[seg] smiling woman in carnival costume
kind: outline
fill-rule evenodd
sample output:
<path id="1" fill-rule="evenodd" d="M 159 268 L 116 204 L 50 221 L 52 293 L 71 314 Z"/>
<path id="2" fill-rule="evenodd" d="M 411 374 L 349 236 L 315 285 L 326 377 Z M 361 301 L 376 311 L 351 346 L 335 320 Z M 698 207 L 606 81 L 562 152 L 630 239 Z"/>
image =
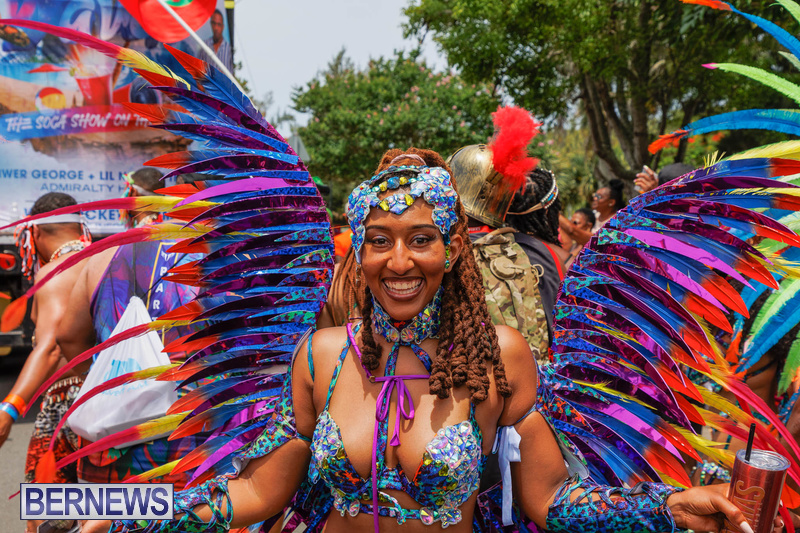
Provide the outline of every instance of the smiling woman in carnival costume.
<path id="1" fill-rule="evenodd" d="M 115 526 L 131 531 L 224 531 L 276 518 L 290 505 L 289 526 L 302 522 L 312 531 L 468 529 L 491 531 L 509 524 L 526 531 L 537 525 L 553 531 L 672 531 L 677 527 L 716 531 L 724 515 L 745 533 L 751 531 L 743 516 L 724 496 L 725 486 L 681 490 L 657 480 L 689 484 L 679 458 L 704 446 L 690 428 L 712 414 L 688 403 L 704 395 L 679 376 L 676 361 L 695 367 L 748 401 L 747 391 L 731 379 L 706 333 L 705 323 L 726 327 L 724 308 L 742 308 L 723 276 L 773 283 L 766 265 L 779 266 L 781 257 L 755 248 L 724 231 L 733 223 L 790 246 L 800 246 L 797 234 L 750 208 L 799 209 L 797 189 L 769 178 L 796 172 L 800 164 L 769 159 L 717 164 L 636 198 L 593 237 L 564 281 L 556 306 L 552 363 L 538 373 L 527 343 L 515 330 L 490 324 L 468 237 L 465 216 L 444 161 L 434 152 L 386 153 L 384 169 L 353 190 L 347 206 L 362 281 L 368 288 L 360 324 L 303 335 L 315 321 L 329 286 L 332 267 L 330 228 L 322 201 L 303 163 L 230 82 L 203 63 L 172 49 L 185 71 L 178 75 L 128 50 L 75 32 L 29 21 L 0 21 L 48 32 L 83 43 L 131 65 L 181 107 L 133 106 L 157 126 L 205 143 L 206 150 L 165 155 L 149 162 L 177 173 L 212 173 L 215 179 L 169 189 L 160 198 L 130 198 L 83 205 L 83 209 L 146 209 L 168 213 L 172 221 L 132 230 L 92 245 L 58 270 L 106 247 L 149 239 L 181 239 L 172 251 L 206 253 L 203 260 L 173 270 L 169 278 L 202 287 L 195 301 L 125 335 L 191 323 L 203 324 L 202 330 L 165 348 L 193 353 L 184 364 L 121 377 L 132 380 L 157 376 L 189 384 L 217 376 L 177 402 L 164 418 L 98 441 L 80 453 L 85 454 L 175 428 L 172 436 L 212 433 L 205 443 L 169 469 L 193 471 L 192 489 L 176 494 L 176 520 L 148 523 L 126 521 Z M 491 449 L 498 450 L 503 489 L 477 495 L 480 472 Z M 780 449 L 767 429 L 759 425 L 756 446 Z M 749 412 L 731 409 L 730 431 L 750 422 Z M 84 531 L 106 532 L 108 523 L 89 523 Z M 71 365 L 86 360 L 103 345 L 78 356 Z M 789 477 L 800 478 L 794 456 Z M 703 355 L 720 364 L 711 369 Z"/>
<path id="2" fill-rule="evenodd" d="M 258 457 L 271 436 L 265 434 L 244 457 L 238 478 L 222 477 L 184 495 L 178 504 L 185 515 L 174 521 L 142 526 L 143 531 L 222 531 L 265 520 L 281 512 L 304 478 L 329 492 L 325 531 L 394 529 L 399 524 L 416 531 L 434 523 L 458 531 L 472 531 L 480 473 L 500 427 L 519 446 L 520 460 L 511 467 L 515 499 L 535 523 L 552 531 L 606 529 L 613 523 L 629 531 L 670 531 L 675 527 L 714 527 L 719 510 L 739 524 L 744 516 L 715 489 L 691 489 L 683 493 L 668 485 L 646 483 L 631 490 L 612 490 L 608 502 L 599 495 L 607 490 L 569 476 L 559 447 L 545 419 L 535 411 L 537 375 L 531 352 L 521 335 L 512 328 L 490 325 L 479 271 L 468 249 L 466 218 L 443 160 L 435 152 L 415 150 L 406 155 L 396 150 L 386 153 L 391 165 L 356 188 L 348 199 L 347 212 L 367 293 L 362 324 L 319 330 L 300 345 L 292 366 L 291 389 L 296 428 L 278 426 L 294 438 L 267 456 Z"/>

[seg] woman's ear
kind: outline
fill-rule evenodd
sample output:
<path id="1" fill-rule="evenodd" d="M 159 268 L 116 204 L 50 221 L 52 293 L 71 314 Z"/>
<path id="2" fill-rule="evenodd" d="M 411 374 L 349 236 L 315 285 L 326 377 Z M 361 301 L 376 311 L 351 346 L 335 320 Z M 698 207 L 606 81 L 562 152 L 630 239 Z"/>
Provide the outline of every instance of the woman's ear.
<path id="1" fill-rule="evenodd" d="M 451 241 L 449 247 L 450 251 L 449 262 L 449 267 L 445 268 L 445 272 L 450 272 L 453 268 L 457 261 L 460 255 L 464 249 L 465 245 L 463 238 L 460 234 L 457 233 L 451 237 Z"/>

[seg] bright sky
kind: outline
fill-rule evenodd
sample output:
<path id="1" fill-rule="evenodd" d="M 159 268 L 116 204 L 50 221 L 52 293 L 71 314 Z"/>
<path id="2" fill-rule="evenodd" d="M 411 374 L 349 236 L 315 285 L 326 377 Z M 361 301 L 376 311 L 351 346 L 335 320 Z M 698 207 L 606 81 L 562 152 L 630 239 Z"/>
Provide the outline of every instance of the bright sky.
<path id="1" fill-rule="evenodd" d="M 401 24 L 404 20 L 401 10 L 407 5 L 408 0 L 237 0 L 235 8 L 235 61 L 243 61 L 242 77 L 248 80 L 255 96 L 260 98 L 269 91 L 273 92 L 274 104 L 271 113 L 291 106 L 292 87 L 303 86 L 325 67 L 343 46 L 357 66 L 364 67 L 371 57 L 390 56 L 395 49 L 411 49 L 412 43 L 403 39 Z M 443 68 L 446 62 L 437 54 L 435 43 L 426 43 L 425 56 L 430 65 Z"/>

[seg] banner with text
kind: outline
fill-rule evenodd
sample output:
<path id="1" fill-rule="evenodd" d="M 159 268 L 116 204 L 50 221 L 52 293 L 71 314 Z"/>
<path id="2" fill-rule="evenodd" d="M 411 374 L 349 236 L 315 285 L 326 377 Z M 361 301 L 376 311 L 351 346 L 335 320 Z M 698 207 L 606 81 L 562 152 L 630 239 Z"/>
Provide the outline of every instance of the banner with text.
<path id="1" fill-rule="evenodd" d="M 82 202 L 118 197 L 125 191 L 124 174 L 142 167 L 145 161 L 168 152 L 187 149 L 189 142 L 163 131 L 146 128 L 147 122 L 125 107 L 124 103 L 161 103 L 161 96 L 134 73 L 95 51 L 43 32 L 0 24 L 0 191 L 5 201 L 0 202 L 0 225 L 27 215 L 38 196 L 52 191 L 65 192 Z M 0 18 L 18 18 L 38 21 L 78 30 L 139 51 L 179 72 L 180 68 L 162 44 L 146 33 L 138 22 L 114 0 L 0 0 Z M 221 58 L 230 52 L 230 42 L 224 16 L 224 0 L 217 0 L 218 10 L 197 32 Z M 111 233 L 122 229 L 118 213 L 86 213 L 93 233 Z M 199 46 L 190 38 L 172 45 L 197 57 L 204 58 Z M 225 27 L 220 36 L 220 19 Z"/>

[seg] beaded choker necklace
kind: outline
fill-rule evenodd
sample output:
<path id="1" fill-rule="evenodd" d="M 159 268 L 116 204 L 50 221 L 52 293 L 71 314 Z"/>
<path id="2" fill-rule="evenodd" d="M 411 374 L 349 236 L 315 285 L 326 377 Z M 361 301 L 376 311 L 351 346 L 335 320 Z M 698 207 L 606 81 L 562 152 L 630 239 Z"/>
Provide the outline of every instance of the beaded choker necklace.
<path id="1" fill-rule="evenodd" d="M 80 251 L 84 249 L 87 245 L 81 240 L 77 239 L 65 243 L 58 248 L 58 249 L 54 251 L 49 260 L 50 263 L 63 255 L 75 251 Z"/>
<path id="2" fill-rule="evenodd" d="M 440 324 L 440 317 L 443 288 L 439 287 L 434 297 L 418 315 L 405 325 L 395 323 L 388 314 L 373 297 L 373 305 L 372 320 L 375 330 L 389 342 L 404 345 L 417 345 L 428 338 L 437 338 Z"/>

